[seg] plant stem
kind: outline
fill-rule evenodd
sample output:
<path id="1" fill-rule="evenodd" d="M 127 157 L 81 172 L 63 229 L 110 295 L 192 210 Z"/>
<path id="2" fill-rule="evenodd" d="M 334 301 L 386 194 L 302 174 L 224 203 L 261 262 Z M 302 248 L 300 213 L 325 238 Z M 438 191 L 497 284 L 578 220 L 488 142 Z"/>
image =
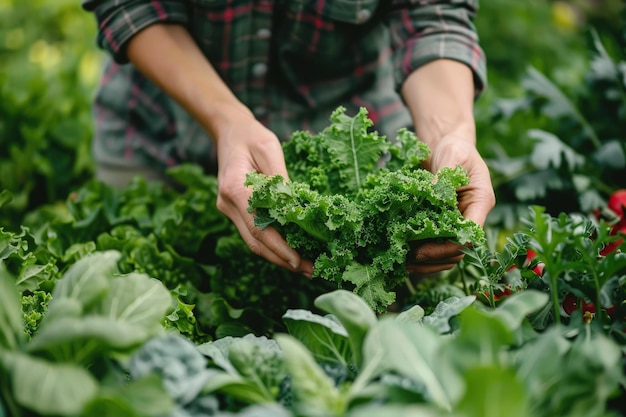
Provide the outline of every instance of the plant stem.
<path id="1" fill-rule="evenodd" d="M 411 281 L 409 276 L 408 275 L 405 279 L 405 283 L 411 295 L 414 296 L 417 292 L 412 282 Z"/>
<path id="2" fill-rule="evenodd" d="M 469 289 L 466 280 L 466 278 L 464 269 L 462 268 L 457 264 L 457 267 L 459 271 L 461 279 L 461 281 L 465 295 L 468 296 L 470 295 Z"/>

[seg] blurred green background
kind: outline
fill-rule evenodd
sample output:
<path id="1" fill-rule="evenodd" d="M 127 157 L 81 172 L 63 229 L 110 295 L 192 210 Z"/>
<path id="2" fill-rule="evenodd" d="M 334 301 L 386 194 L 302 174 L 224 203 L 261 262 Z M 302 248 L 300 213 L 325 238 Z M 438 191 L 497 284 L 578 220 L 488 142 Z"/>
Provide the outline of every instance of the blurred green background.
<path id="1" fill-rule="evenodd" d="M 531 203 L 545 204 L 553 211 L 590 210 L 601 204 L 611 190 L 626 186 L 623 179 L 611 180 L 617 174 L 624 173 L 624 137 L 617 128 L 626 120 L 623 5 L 622 0 L 483 0 L 476 23 L 488 60 L 489 87 L 475 106 L 480 149 L 491 165 L 498 198 L 498 208 L 489 219 L 494 226 L 514 227 L 520 213 Z M 92 15 L 81 9 L 79 0 L 0 0 L 0 190 L 9 190 L 15 200 L 4 209 L 0 218 L 3 224 L 19 222 L 24 213 L 43 204 L 63 201 L 69 193 L 92 178 L 92 166 L 89 145 L 91 134 L 91 100 L 98 78 L 103 53 L 95 45 L 95 24 Z M 609 170 L 593 168 L 602 163 Z M 548 155 L 548 162 L 538 157 Z"/>

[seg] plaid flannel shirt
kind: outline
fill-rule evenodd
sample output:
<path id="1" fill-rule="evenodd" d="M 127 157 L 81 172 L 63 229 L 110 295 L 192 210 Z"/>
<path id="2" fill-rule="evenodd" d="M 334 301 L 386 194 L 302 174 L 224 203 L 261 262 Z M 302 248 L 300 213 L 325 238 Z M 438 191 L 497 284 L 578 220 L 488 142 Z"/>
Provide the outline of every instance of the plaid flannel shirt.
<path id="1" fill-rule="evenodd" d="M 330 113 L 341 104 L 353 115 L 361 106 L 367 108 L 377 131 L 393 139 L 398 128 L 412 126 L 410 116 L 399 93 L 402 83 L 414 69 L 434 59 L 447 58 L 465 63 L 473 70 L 477 95 L 486 84 L 485 60 L 472 21 L 478 7 L 478 0 L 144 0 L 83 0 L 84 9 L 94 12 L 99 26 L 97 43 L 110 53 L 96 96 L 94 108 L 96 120 L 94 155 L 98 163 L 116 166 L 145 165 L 162 169 L 188 160 L 209 167 L 214 164 L 215 152 L 207 134 L 181 107 L 128 63 L 124 47 L 134 34 L 151 24 L 164 22 L 185 25 L 202 51 L 237 97 L 251 109 L 257 118 L 282 140 L 286 140 L 296 130 L 319 131 L 328 125 Z"/>

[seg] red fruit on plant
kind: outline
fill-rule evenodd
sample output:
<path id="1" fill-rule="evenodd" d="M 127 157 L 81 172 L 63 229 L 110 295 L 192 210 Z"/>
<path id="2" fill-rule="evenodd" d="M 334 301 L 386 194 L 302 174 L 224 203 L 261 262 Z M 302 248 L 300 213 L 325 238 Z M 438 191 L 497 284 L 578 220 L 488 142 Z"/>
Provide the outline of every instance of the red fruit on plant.
<path id="1" fill-rule="evenodd" d="M 621 218 L 620 223 L 624 222 L 626 218 L 626 189 L 621 189 L 616 191 L 609 197 L 608 204 L 608 208 Z"/>
<path id="2" fill-rule="evenodd" d="M 503 290 L 496 290 L 493 297 L 494 301 L 498 301 L 501 299 L 511 295 L 514 293 L 508 283 L 504 288 Z M 484 291 L 483 294 L 487 299 L 489 299 L 491 294 L 489 291 Z M 518 291 L 522 289 L 518 288 Z"/>
<path id="3" fill-rule="evenodd" d="M 531 249 L 527 249 L 527 256 L 523 266 L 527 266 L 531 264 L 532 260 L 536 257 L 537 253 L 533 250 Z M 536 275 L 541 276 L 543 275 L 544 265 L 543 263 L 538 263 L 532 270 Z"/>
<path id="4" fill-rule="evenodd" d="M 606 246 L 601 250 L 600 251 L 600 255 L 605 256 L 612 252 L 613 252 L 620 246 L 623 241 L 621 238 L 620 240 L 611 243 Z M 626 230 L 623 231 L 626 233 Z"/>
<path id="5" fill-rule="evenodd" d="M 562 306 L 564 311 L 569 315 L 570 315 L 580 307 L 583 313 L 588 313 L 595 314 L 596 310 L 595 306 L 592 302 L 588 303 L 582 298 L 578 298 L 574 295 L 570 293 L 567 293 L 563 301 Z"/>
<path id="6" fill-rule="evenodd" d="M 570 315 L 576 310 L 577 306 L 577 301 L 576 297 L 572 294 L 571 293 L 567 293 L 563 301 L 562 305 L 565 312 L 569 315 Z"/>
<path id="7" fill-rule="evenodd" d="M 620 232 L 626 233 L 626 189 L 621 189 L 614 192 L 609 198 L 607 205 L 609 209 L 617 215 L 620 219 L 617 223 L 612 226 L 611 235 L 614 235 Z M 604 256 L 616 250 L 617 248 L 623 241 L 621 238 L 620 240 L 611 243 L 605 247 L 600 251 L 600 255 Z"/>

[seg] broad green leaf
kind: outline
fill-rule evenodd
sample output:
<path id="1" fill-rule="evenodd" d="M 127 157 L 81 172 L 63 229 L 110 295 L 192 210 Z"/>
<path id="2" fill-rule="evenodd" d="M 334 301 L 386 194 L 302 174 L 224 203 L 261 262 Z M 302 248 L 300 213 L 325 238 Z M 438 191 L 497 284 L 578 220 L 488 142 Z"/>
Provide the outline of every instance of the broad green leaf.
<path id="1" fill-rule="evenodd" d="M 359 406 L 348 412 L 347 417 L 450 417 L 459 416 L 436 408 L 425 405 L 414 405 L 388 404 L 384 405 L 373 403 L 369 403 L 364 405 Z"/>
<path id="2" fill-rule="evenodd" d="M 278 404 L 256 404 L 245 408 L 242 410 L 237 412 L 237 417 L 294 417 L 292 413 L 288 410 L 282 406 Z"/>
<path id="3" fill-rule="evenodd" d="M 227 336 L 229 337 L 220 338 L 214 341 L 201 344 L 196 347 L 198 351 L 212 360 L 216 366 L 227 372 L 229 374 L 235 376 L 239 376 L 239 373 L 229 360 L 229 350 L 231 345 L 240 339 L 233 337 Z"/>
<path id="4" fill-rule="evenodd" d="M 623 384 L 624 374 L 622 368 L 622 348 L 614 340 L 609 338 L 602 333 L 593 333 L 587 329 L 587 333 L 576 338 L 569 353 L 565 365 L 568 369 L 569 379 L 573 385 L 579 385 L 575 389 L 570 385 L 568 390 L 562 390 L 557 394 L 562 394 L 565 402 L 578 402 L 578 411 L 586 409 L 586 415 L 596 415 L 602 412 L 609 399 L 613 397 Z M 588 379 L 580 381 L 575 381 L 583 375 L 589 375 Z"/>
<path id="5" fill-rule="evenodd" d="M 208 380 L 203 389 L 207 392 L 220 392 L 238 399 L 246 403 L 255 404 L 267 403 L 269 401 L 266 393 L 255 384 L 239 375 L 232 375 L 225 372 L 213 370 L 209 370 L 211 376 Z"/>
<path id="6" fill-rule="evenodd" d="M 110 280 L 117 272 L 117 263 L 121 256 L 120 252 L 112 251 L 101 252 L 86 256 L 73 264 L 56 284 L 53 293 L 53 298 L 50 304 L 51 309 L 56 301 L 63 298 L 77 298 L 86 309 L 103 298 L 108 290 Z"/>
<path id="7" fill-rule="evenodd" d="M 469 367 L 481 365 L 487 367 L 499 364 L 501 360 L 501 352 L 509 347 L 514 340 L 513 333 L 500 318 L 495 317 L 488 312 L 481 311 L 475 308 L 468 308 L 460 314 L 461 327 L 455 338 L 451 341 L 449 354 L 455 358 L 449 358 L 456 363 L 458 368 L 464 370 Z"/>
<path id="8" fill-rule="evenodd" d="M 112 386 L 103 386 L 95 397 L 86 406 L 80 417 L 156 417 L 165 415 L 173 409 L 174 405 L 173 401 L 164 388 L 162 380 L 156 375 L 151 375 L 146 377 L 128 382 L 127 384 Z"/>
<path id="9" fill-rule="evenodd" d="M 20 353 L 12 352 L 7 360 L 11 365 L 10 369 L 13 393 L 17 402 L 23 407 L 34 411 L 42 415 L 78 415 L 89 401 L 94 398 L 98 391 L 98 384 L 94 377 L 85 369 L 69 363 L 54 363 Z"/>
<path id="10" fill-rule="evenodd" d="M 347 332 L 351 347 L 357 367 L 361 365 L 362 357 L 363 342 L 368 332 L 377 322 L 377 318 L 375 314 L 364 300 L 352 292 L 345 290 L 337 290 L 318 296 L 315 300 L 314 305 L 320 309 L 335 316 L 344 327 Z"/>
<path id="11" fill-rule="evenodd" d="M 532 395 L 532 410 L 535 415 L 545 416 L 562 415 L 585 416 L 603 416 L 608 399 L 613 393 L 617 392 L 620 379 L 623 377 L 620 348 L 616 343 L 588 326 L 571 342 L 562 336 L 562 330 L 555 327 L 543 333 L 539 338 L 524 345 L 516 356 L 518 364 L 518 375 Z"/>
<path id="12" fill-rule="evenodd" d="M 277 344 L 274 340 L 263 337 L 244 337 L 231 345 L 229 351 L 229 360 L 244 379 L 254 385 L 264 397 L 264 402 L 271 402 L 275 400 L 274 393 L 278 391 L 280 385 L 286 375 L 286 373 L 283 362 L 283 356 Z"/>
<path id="13" fill-rule="evenodd" d="M 351 363 L 352 359 L 352 354 L 347 332 L 343 326 L 333 319 L 315 314 L 307 310 L 297 309 L 287 311 L 283 317 L 283 320 L 290 334 L 301 342 L 311 351 L 317 362 L 340 363 L 344 365 Z"/>
<path id="14" fill-rule="evenodd" d="M 211 359 L 223 372 L 215 372 L 204 387 L 209 391 L 220 391 L 236 397 L 246 402 L 252 403 L 271 402 L 275 400 L 273 392 L 276 392 L 280 383 L 286 375 L 282 360 L 282 353 L 274 340 L 249 334 L 241 338 L 227 337 L 197 346 L 197 350 Z"/>
<path id="15" fill-rule="evenodd" d="M 452 297 L 437 304 L 435 310 L 429 315 L 424 317 L 422 321 L 426 325 L 432 328 L 442 334 L 450 332 L 451 328 L 449 324 L 450 319 L 458 315 L 475 301 L 476 297 L 474 296 L 467 296 L 463 297 Z"/>
<path id="16" fill-rule="evenodd" d="M 130 274 L 112 279 L 109 290 L 96 312 L 124 323 L 145 330 L 149 335 L 160 329 L 160 324 L 167 312 L 171 307 L 171 294 L 160 281 L 139 273 L 130 273 Z"/>
<path id="17" fill-rule="evenodd" d="M 138 273 L 132 273 L 125 276 L 111 277 L 96 274 L 102 285 L 99 294 L 106 294 L 95 306 L 92 299 L 92 311 L 84 311 L 79 308 L 81 298 L 61 297 L 54 303 L 50 303 L 49 310 L 36 335 L 28 346 L 30 352 L 39 352 L 51 349 L 65 354 L 66 360 L 86 361 L 97 353 L 111 349 L 121 351 L 127 351 L 135 347 L 152 335 L 162 331 L 161 323 L 171 304 L 170 292 L 159 281 Z M 81 294 L 70 290 L 69 295 Z M 93 281 L 77 281 L 83 283 Z"/>
<path id="18" fill-rule="evenodd" d="M 517 375 L 525 384 L 532 398 L 537 400 L 542 398 L 555 390 L 555 387 L 563 377 L 564 357 L 569 350 L 571 345 L 556 327 L 552 327 L 545 332 L 539 337 L 525 344 L 515 355 L 518 370 Z M 550 351 L 550 355 L 545 353 Z"/>
<path id="19" fill-rule="evenodd" d="M 6 269 L 3 263 L 0 262 L 0 348 L 6 348 L 10 350 L 18 349 L 22 345 L 24 338 L 22 313 L 19 292 L 16 290 L 13 278 Z"/>
<path id="20" fill-rule="evenodd" d="M 293 397 L 292 407 L 298 417 L 338 417 L 343 415 L 346 407 L 345 399 L 317 363 L 310 352 L 296 339 L 291 336 L 283 334 L 277 334 L 275 338 L 284 354 L 285 365 L 291 378 L 291 386 Z"/>
<path id="21" fill-rule="evenodd" d="M 424 316 L 425 312 L 423 308 L 419 305 L 415 305 L 410 308 L 398 314 L 395 319 L 402 322 L 416 323 L 420 323 Z"/>
<path id="22" fill-rule="evenodd" d="M 486 366 L 482 367 L 478 366 L 470 369 L 464 374 L 466 391 L 455 410 L 465 417 L 535 417 L 529 411 L 529 399 L 524 387 L 513 370 Z"/>
<path id="23" fill-rule="evenodd" d="M 79 363 L 88 363 L 96 355 L 110 350 L 127 351 L 139 345 L 149 337 L 148 329 L 144 329 L 130 323 L 103 316 L 80 316 L 76 317 L 64 317 L 58 318 L 53 321 L 44 321 L 27 347 L 29 352 L 36 352 L 53 351 L 59 354 L 65 354 L 64 359 L 68 361 L 75 361 Z"/>
<path id="24" fill-rule="evenodd" d="M 548 303 L 550 297 L 546 293 L 535 290 L 528 289 L 513 294 L 505 299 L 501 305 L 497 309 L 493 310 L 492 314 L 500 319 L 504 322 L 508 329 L 514 331 L 518 329 L 524 319 L 531 313 L 538 311 Z"/>
<path id="25" fill-rule="evenodd" d="M 79 300 L 71 298 L 63 298 L 57 300 L 53 308 L 49 308 L 45 313 L 41 322 L 40 327 L 46 327 L 48 323 L 53 323 L 59 320 L 75 318 L 81 317 L 83 313 L 83 307 Z"/>
<path id="26" fill-rule="evenodd" d="M 445 340 L 429 327 L 388 319 L 382 319 L 368 333 L 363 346 L 363 373 L 366 377 L 371 379 L 385 372 L 391 372 L 405 376 L 423 387 L 425 397 L 434 404 L 445 410 L 452 410 L 452 405 L 451 391 L 458 390 L 458 381 L 450 378 L 439 360 L 440 351 Z"/>

